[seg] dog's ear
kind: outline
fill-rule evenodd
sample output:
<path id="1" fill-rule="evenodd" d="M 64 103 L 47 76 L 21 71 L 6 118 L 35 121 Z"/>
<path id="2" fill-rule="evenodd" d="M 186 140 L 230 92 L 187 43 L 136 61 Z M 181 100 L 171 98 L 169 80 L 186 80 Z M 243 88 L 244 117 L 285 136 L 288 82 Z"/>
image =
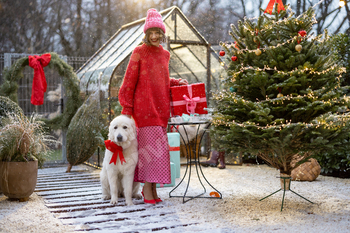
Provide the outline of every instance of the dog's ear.
<path id="1" fill-rule="evenodd" d="M 115 128 L 111 127 L 111 123 L 109 127 L 108 138 L 110 140 L 112 140 L 113 135 L 112 132 L 114 129 Z"/>

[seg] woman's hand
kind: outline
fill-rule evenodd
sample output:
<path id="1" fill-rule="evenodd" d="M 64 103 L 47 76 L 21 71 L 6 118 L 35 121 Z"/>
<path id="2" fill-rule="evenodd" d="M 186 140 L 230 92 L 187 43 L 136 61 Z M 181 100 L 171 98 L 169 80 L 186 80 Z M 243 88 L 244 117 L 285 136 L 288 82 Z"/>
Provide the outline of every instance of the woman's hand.
<path id="1" fill-rule="evenodd" d="M 179 82 L 180 87 L 182 85 L 188 85 L 188 81 L 185 79 L 181 79 Z"/>

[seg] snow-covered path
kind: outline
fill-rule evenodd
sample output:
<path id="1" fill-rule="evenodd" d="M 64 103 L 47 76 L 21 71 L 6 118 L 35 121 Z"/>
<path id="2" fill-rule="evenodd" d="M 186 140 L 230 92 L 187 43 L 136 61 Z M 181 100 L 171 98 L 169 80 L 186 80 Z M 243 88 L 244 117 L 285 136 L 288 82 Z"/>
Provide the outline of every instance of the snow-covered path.
<path id="1" fill-rule="evenodd" d="M 40 177 L 38 183 L 37 190 L 26 203 L 12 202 L 8 201 L 6 197 L 0 194 L 0 232 L 63 232 L 89 230 L 91 232 L 150 232 L 152 229 L 157 232 L 238 232 L 313 232 L 317 233 L 326 232 L 349 232 L 350 226 L 350 179 L 319 176 L 315 182 L 292 182 L 291 189 L 315 203 L 310 203 L 290 192 L 286 192 L 284 208 L 281 213 L 282 191 L 262 201 L 259 200 L 280 188 L 277 170 L 265 165 L 253 165 L 243 164 L 243 166 L 229 166 L 222 170 L 210 167 L 203 168 L 203 172 L 210 183 L 222 193 L 224 199 L 199 199 L 191 200 L 183 204 L 181 198 L 169 198 L 169 193 L 174 187 L 164 187 L 158 189 L 160 197 L 165 201 L 154 206 L 143 204 L 141 200 L 134 200 L 135 205 L 130 207 L 125 206 L 122 198 L 117 206 L 110 205 L 108 201 L 101 201 L 100 196 L 99 171 L 83 165 L 74 167 L 71 174 L 65 173 L 65 167 L 49 168 L 39 170 Z M 189 192 L 196 193 L 200 188 L 200 183 L 193 180 L 190 185 Z M 181 193 L 185 190 L 185 185 L 180 185 L 177 192 Z M 181 175 L 185 173 L 185 167 L 181 167 Z M 48 180 L 44 186 L 41 179 Z M 177 178 L 176 183 L 181 180 Z M 211 191 L 209 186 L 207 192 Z"/>

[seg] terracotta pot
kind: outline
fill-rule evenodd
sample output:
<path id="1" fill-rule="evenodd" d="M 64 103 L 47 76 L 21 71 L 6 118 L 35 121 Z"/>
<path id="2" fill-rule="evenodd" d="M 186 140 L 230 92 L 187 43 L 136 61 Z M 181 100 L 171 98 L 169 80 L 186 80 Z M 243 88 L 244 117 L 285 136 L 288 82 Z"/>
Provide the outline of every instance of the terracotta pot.
<path id="1" fill-rule="evenodd" d="M 281 189 L 286 190 L 290 190 L 291 177 L 292 176 L 287 174 L 281 173 L 280 172 L 280 177 L 285 177 L 288 179 L 282 178 L 280 178 L 281 185 Z"/>
<path id="2" fill-rule="evenodd" d="M 38 166 L 38 161 L 32 161 L 28 162 L 0 162 L 0 186 L 2 187 L 2 191 L 4 195 L 12 199 L 18 199 L 26 201 L 29 197 L 34 191 L 37 182 Z"/>

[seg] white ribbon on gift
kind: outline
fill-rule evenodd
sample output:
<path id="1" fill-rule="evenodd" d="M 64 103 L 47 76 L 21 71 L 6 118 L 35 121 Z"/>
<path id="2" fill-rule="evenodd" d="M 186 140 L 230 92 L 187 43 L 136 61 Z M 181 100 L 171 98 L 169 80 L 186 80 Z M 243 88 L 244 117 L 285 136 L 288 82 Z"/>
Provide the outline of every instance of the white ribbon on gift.
<path id="1" fill-rule="evenodd" d="M 177 106 L 186 105 L 186 109 L 189 114 L 194 114 L 197 103 L 207 102 L 206 101 L 206 97 L 192 97 L 192 87 L 191 85 L 187 85 L 189 96 L 189 98 L 187 95 L 183 95 L 184 100 L 174 101 L 171 102 L 171 106 Z"/>

